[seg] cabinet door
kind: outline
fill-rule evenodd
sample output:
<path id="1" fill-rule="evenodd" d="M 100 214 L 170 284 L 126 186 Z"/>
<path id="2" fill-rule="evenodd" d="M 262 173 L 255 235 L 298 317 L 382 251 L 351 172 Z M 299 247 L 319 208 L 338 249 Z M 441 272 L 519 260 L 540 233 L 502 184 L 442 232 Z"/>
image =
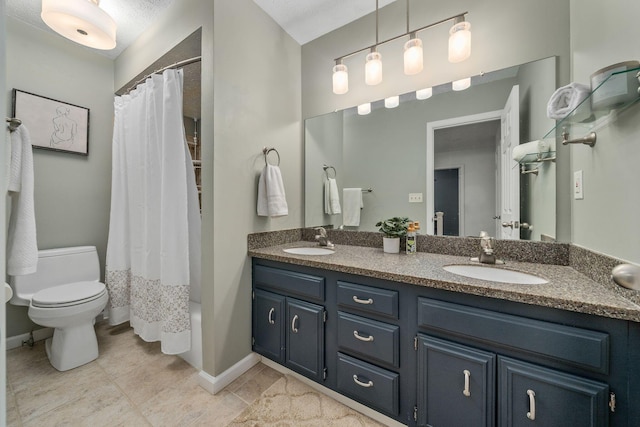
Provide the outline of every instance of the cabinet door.
<path id="1" fill-rule="evenodd" d="M 493 354 L 420 334 L 419 339 L 417 367 L 418 382 L 417 399 L 419 426 L 443 427 L 452 426 L 485 426 L 490 427 L 494 425 L 495 354 Z"/>
<path id="2" fill-rule="evenodd" d="M 254 343 L 253 347 L 254 351 L 280 363 L 284 363 L 285 347 L 284 337 L 285 317 L 285 297 L 262 290 L 254 290 L 255 297 L 253 303 L 253 333 Z"/>
<path id="3" fill-rule="evenodd" d="M 286 365 L 296 371 L 316 380 L 323 380 L 324 364 L 324 308 L 318 305 L 293 299 L 287 297 L 287 323 L 286 328 L 287 332 Z"/>
<path id="4" fill-rule="evenodd" d="M 499 413 L 501 427 L 511 426 L 578 427 L 603 427 L 608 425 L 607 401 L 609 392 L 606 384 L 601 383 L 504 357 L 498 359 L 499 379 Z"/>

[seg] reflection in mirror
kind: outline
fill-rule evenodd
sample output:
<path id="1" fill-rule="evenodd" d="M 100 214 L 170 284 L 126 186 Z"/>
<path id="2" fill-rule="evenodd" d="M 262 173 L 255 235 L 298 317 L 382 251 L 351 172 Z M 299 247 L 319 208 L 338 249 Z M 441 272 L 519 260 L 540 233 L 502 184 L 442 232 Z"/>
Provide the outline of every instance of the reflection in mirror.
<path id="1" fill-rule="evenodd" d="M 349 230 L 376 231 L 375 223 L 389 217 L 406 216 L 421 223 L 421 231 L 436 235 L 438 228 L 434 221 L 436 211 L 446 212 L 443 235 L 478 236 L 480 229 L 500 238 L 535 240 L 552 240 L 555 234 L 555 163 L 538 164 L 539 174 L 522 174 L 511 152 L 516 145 L 542 138 L 556 123 L 546 117 L 546 103 L 556 88 L 556 61 L 553 57 L 473 77 L 471 88 L 455 93 L 449 84 L 433 87 L 433 97 L 418 101 L 415 92 L 400 95 L 400 106 L 386 109 L 382 100 L 373 102 L 370 115 L 360 115 L 352 108 L 309 119 L 305 122 L 305 226 L 331 225 Z M 332 195 L 324 192 L 326 177 L 323 164 L 336 168 L 336 181 L 341 209 L 339 214 L 325 214 L 326 199 Z M 345 188 L 372 188 L 372 192 L 362 192 L 362 209 L 343 194 Z M 359 209 L 359 226 L 345 226 L 345 216 L 352 217 L 353 209 Z M 519 223 L 527 223 L 528 228 L 520 228 Z"/>

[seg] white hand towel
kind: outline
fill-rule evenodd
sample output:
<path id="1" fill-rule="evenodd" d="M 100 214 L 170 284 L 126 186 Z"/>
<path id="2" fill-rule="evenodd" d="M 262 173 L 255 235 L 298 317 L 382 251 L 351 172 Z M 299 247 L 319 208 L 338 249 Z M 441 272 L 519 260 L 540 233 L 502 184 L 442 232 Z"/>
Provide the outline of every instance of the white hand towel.
<path id="1" fill-rule="evenodd" d="M 286 200 L 285 191 L 280 170 L 278 166 L 270 165 L 266 165 L 262 171 L 259 179 L 257 209 L 258 216 L 264 216 L 275 217 L 288 215 L 288 208 Z"/>
<path id="2" fill-rule="evenodd" d="M 324 182 L 325 204 L 325 213 L 330 215 L 337 214 L 341 214 L 341 208 L 340 204 L 339 193 L 336 180 L 333 178 L 329 178 Z"/>
<path id="3" fill-rule="evenodd" d="M 343 188 L 343 204 L 344 208 L 343 215 L 343 226 L 360 226 L 360 212 L 363 207 L 362 188 Z"/>
<path id="4" fill-rule="evenodd" d="M 11 209 L 7 240 L 7 274 L 14 276 L 36 273 L 38 257 L 34 203 L 34 177 L 32 148 L 29 133 L 25 126 L 21 125 L 18 129 L 11 133 L 11 163 L 8 189 L 12 198 Z"/>
<path id="5" fill-rule="evenodd" d="M 573 82 L 556 90 L 552 95 L 547 106 L 547 115 L 549 119 L 559 120 L 563 119 L 583 101 L 587 98 L 590 93 L 590 89 L 589 86 Z"/>

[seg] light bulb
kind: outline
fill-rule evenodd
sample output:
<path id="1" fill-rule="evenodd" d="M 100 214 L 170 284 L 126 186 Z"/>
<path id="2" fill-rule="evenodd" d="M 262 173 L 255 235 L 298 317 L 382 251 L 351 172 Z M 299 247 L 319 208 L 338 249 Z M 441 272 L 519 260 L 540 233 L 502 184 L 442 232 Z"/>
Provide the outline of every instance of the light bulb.
<path id="1" fill-rule="evenodd" d="M 404 73 L 407 75 L 412 75 L 420 73 L 423 69 L 423 53 L 422 42 L 418 37 L 417 39 L 414 34 L 411 39 L 406 42 L 404 46 Z"/>
<path id="2" fill-rule="evenodd" d="M 376 85 L 382 82 L 382 69 L 381 54 L 376 51 L 372 51 L 366 56 L 365 75 L 365 81 L 367 85 Z"/>
<path id="3" fill-rule="evenodd" d="M 469 77 L 458 80 L 452 82 L 452 89 L 455 91 L 461 91 L 466 89 L 470 87 L 471 83 L 471 81 L 470 77 Z"/>
<path id="4" fill-rule="evenodd" d="M 348 70 L 345 64 L 337 63 L 333 68 L 333 78 L 332 76 L 333 84 L 333 92 L 336 94 L 344 94 L 348 92 Z"/>
<path id="5" fill-rule="evenodd" d="M 399 96 L 390 96 L 392 97 L 385 98 L 384 103 L 385 107 L 388 108 L 394 108 L 398 106 L 399 104 Z"/>
<path id="6" fill-rule="evenodd" d="M 357 106 L 357 111 L 359 115 L 366 115 L 370 113 L 371 111 L 371 103 L 365 103 Z"/>
<path id="7" fill-rule="evenodd" d="M 462 21 L 455 24 L 451 27 L 448 48 L 448 58 L 449 62 L 454 63 L 460 62 L 470 57 L 471 47 L 471 34 L 470 30 L 471 26 L 470 22 Z"/>
<path id="8" fill-rule="evenodd" d="M 433 91 L 431 87 L 423 89 L 421 89 L 416 91 L 416 98 L 419 100 L 423 100 L 427 99 L 431 97 L 433 93 Z"/>

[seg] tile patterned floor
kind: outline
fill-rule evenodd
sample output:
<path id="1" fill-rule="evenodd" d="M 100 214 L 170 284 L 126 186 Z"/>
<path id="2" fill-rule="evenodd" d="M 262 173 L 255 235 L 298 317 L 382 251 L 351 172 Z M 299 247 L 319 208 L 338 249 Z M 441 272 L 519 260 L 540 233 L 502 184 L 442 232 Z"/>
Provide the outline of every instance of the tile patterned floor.
<path id="1" fill-rule="evenodd" d="M 212 395 L 197 385 L 198 372 L 180 358 L 161 354 L 158 343 L 147 343 L 136 337 L 127 325 L 112 327 L 101 321 L 96 326 L 101 356 L 95 361 L 67 372 L 58 372 L 49 364 L 44 349 L 44 342 L 39 342 L 32 348 L 25 347 L 7 351 L 7 420 L 9 426 L 92 426 L 245 426 L 382 426 L 369 418 L 312 389 L 294 378 L 280 373 L 260 363 L 252 368 L 218 394 Z"/>

